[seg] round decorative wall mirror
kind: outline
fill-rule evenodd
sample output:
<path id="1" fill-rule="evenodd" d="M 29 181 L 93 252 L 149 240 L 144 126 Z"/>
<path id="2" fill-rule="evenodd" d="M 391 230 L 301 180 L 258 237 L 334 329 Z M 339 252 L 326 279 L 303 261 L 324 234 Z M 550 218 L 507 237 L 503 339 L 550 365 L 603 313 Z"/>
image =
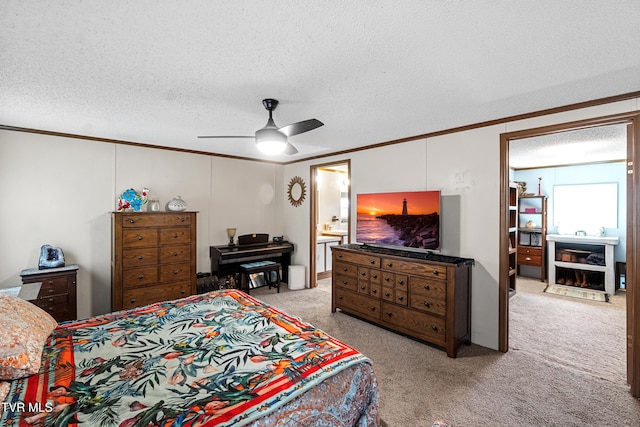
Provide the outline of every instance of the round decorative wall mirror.
<path id="1" fill-rule="evenodd" d="M 296 207 L 300 206 L 303 202 L 305 197 L 306 191 L 306 186 L 302 178 L 298 176 L 294 176 L 289 183 L 288 188 L 288 198 L 292 206 Z"/>

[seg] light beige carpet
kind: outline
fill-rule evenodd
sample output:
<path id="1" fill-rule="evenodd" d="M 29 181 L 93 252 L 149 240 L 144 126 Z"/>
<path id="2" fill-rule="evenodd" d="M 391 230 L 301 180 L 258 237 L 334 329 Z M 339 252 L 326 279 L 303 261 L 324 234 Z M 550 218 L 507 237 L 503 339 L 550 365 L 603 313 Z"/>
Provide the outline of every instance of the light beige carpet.
<path id="1" fill-rule="evenodd" d="M 289 291 L 283 286 L 280 294 L 264 288 L 252 291 L 252 295 L 287 312 L 298 316 L 355 347 L 373 361 L 381 396 L 380 413 L 389 427 L 431 426 L 433 420 L 443 420 L 456 427 L 471 426 L 588 426 L 596 425 L 640 426 L 640 402 L 632 397 L 626 384 L 625 325 L 624 294 L 612 296 L 609 304 L 543 293 L 546 283 L 518 278 L 516 295 L 510 299 L 510 352 L 502 353 L 475 345 L 462 346 L 456 359 L 448 358 L 445 352 L 362 321 L 341 312 L 330 313 L 330 280 L 322 281 L 319 288 Z"/>

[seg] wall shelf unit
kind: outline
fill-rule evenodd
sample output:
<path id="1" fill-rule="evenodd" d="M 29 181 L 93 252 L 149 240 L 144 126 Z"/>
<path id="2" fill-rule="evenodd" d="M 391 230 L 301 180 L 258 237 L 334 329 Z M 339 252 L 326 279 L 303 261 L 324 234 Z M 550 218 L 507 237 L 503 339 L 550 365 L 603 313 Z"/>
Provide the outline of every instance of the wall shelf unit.
<path id="1" fill-rule="evenodd" d="M 518 212 L 518 186 L 514 183 L 510 183 L 509 188 L 508 200 L 509 212 L 508 227 L 507 234 L 509 242 L 508 250 L 509 268 L 509 287 L 510 295 L 513 295 L 516 289 L 517 256 L 517 248 Z"/>
<path id="2" fill-rule="evenodd" d="M 546 275 L 545 256 L 547 225 L 547 196 L 543 195 L 523 195 L 518 198 L 518 228 L 517 259 L 518 269 L 523 265 L 538 267 L 540 268 L 540 280 L 545 281 Z"/>

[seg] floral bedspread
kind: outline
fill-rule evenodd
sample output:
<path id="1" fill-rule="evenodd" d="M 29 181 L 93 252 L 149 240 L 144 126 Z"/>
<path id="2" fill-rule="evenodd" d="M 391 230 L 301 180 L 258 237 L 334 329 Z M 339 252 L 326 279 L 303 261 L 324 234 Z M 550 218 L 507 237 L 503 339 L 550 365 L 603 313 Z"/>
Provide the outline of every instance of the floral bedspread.
<path id="1" fill-rule="evenodd" d="M 63 324 L 54 331 L 45 347 L 40 374 L 11 382 L 11 390 L 0 417 L 0 426 L 30 425 L 61 426 L 79 423 L 89 426 L 239 426 L 251 423 L 277 410 L 323 381 L 364 362 L 367 369 L 358 371 L 361 377 L 365 371 L 372 374 L 367 358 L 354 349 L 295 317 L 283 313 L 238 290 L 223 290 Z M 362 425 L 376 424 L 378 395 L 373 378 L 368 381 L 367 401 L 371 414 L 363 417 Z M 346 389 L 359 387 L 345 384 Z"/>

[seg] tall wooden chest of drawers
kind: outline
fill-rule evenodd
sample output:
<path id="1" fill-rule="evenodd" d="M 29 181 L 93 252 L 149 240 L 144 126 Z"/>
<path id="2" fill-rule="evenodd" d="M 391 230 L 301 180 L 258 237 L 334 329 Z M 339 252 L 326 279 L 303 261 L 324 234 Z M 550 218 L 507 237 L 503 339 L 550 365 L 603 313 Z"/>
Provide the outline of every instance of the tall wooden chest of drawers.
<path id="1" fill-rule="evenodd" d="M 60 322 L 77 319 L 77 307 L 76 286 L 78 265 L 67 265 L 69 266 L 44 269 L 40 270 L 35 268 L 21 271 L 22 284 L 27 284 L 41 282 L 37 297 L 28 301 L 47 311 L 57 322 Z"/>
<path id="2" fill-rule="evenodd" d="M 469 343 L 471 338 L 471 322 L 470 307 L 472 259 L 351 244 L 333 247 L 332 294 L 332 313 L 338 309 L 397 332 L 425 341 L 445 349 L 449 357 L 456 357 L 459 345 L 464 342 Z"/>
<path id="3" fill-rule="evenodd" d="M 120 310 L 188 296 L 196 293 L 196 212 L 154 212 L 150 213 L 134 212 L 128 213 L 114 212 L 112 218 L 112 311 Z"/>

